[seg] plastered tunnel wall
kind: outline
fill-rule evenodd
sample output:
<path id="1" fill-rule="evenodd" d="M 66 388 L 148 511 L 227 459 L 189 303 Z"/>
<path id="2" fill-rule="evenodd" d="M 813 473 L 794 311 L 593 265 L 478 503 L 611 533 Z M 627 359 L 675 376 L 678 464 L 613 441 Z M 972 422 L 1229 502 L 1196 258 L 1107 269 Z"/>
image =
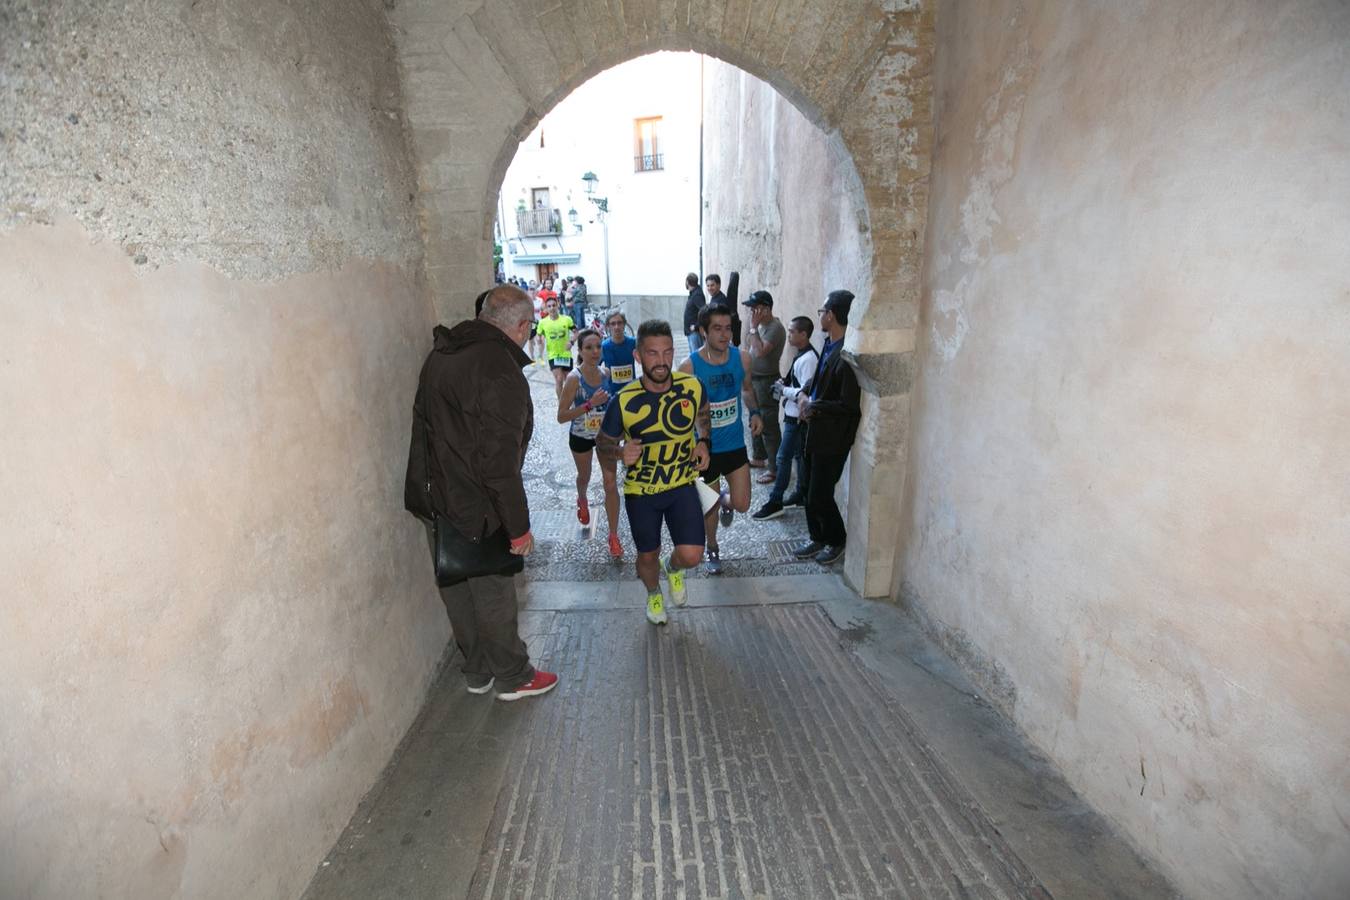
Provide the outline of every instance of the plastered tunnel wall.
<path id="1" fill-rule="evenodd" d="M 0 898 L 296 897 L 414 716 L 449 634 L 415 521 L 400 509 L 411 396 L 434 316 L 416 281 L 421 254 L 393 47 L 382 11 L 368 4 L 241 2 L 0 4 L 0 585 Z"/>
<path id="2" fill-rule="evenodd" d="M 1350 7 L 1343 3 L 1159 2 L 1112 4 L 990 2 L 940 5 L 934 83 L 935 123 L 919 373 L 914 399 L 908 510 L 897 590 L 1089 800 L 1111 817 L 1193 897 L 1350 897 L 1350 389 Z"/>

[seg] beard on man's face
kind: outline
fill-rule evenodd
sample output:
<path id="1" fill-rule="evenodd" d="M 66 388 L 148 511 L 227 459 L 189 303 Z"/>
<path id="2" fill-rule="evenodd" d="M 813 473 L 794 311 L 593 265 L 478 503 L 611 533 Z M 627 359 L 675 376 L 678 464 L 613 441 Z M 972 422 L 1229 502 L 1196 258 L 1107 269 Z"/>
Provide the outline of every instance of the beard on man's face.
<path id="1" fill-rule="evenodd" d="M 649 380 L 653 383 L 658 384 L 662 384 L 670 380 L 671 374 L 671 367 L 667 365 L 658 365 L 646 371 Z"/>

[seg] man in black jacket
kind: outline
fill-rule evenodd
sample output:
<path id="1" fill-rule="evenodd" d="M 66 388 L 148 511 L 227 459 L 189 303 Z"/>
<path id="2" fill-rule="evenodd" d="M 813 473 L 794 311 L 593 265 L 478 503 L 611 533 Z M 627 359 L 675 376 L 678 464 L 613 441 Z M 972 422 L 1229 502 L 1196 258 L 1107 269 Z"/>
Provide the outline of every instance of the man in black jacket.
<path id="1" fill-rule="evenodd" d="M 690 272 L 686 277 L 685 285 L 688 292 L 688 297 L 683 315 L 683 329 L 688 341 L 689 355 L 694 354 L 701 348 L 703 341 L 698 329 L 698 319 L 699 313 L 706 302 L 697 274 Z"/>
<path id="2" fill-rule="evenodd" d="M 533 426 L 533 410 L 528 383 L 520 370 L 531 361 L 521 349 L 533 320 L 533 301 L 520 289 L 504 284 L 488 293 L 477 319 L 461 322 L 451 330 L 440 324 L 434 329 L 434 347 L 422 367 L 416 399 L 405 494 L 405 507 L 425 521 L 438 520 L 438 528 L 454 528 L 471 543 L 508 540 L 511 554 L 528 555 L 533 545 L 528 506 L 521 473 Z M 534 668 L 518 631 L 516 594 L 512 575 L 495 574 L 469 578 L 440 590 L 463 661 L 462 668 L 469 693 L 484 694 L 496 686 L 498 700 L 513 700 L 545 693 L 557 684 L 557 676 Z"/>
<path id="3" fill-rule="evenodd" d="M 707 276 L 705 283 L 708 293 L 707 305 L 719 305 L 726 308 L 732 320 L 733 346 L 740 347 L 741 343 L 742 324 L 736 305 L 734 296 L 730 297 L 722 291 L 722 281 L 719 274 L 714 273 Z M 738 277 L 736 272 L 731 272 L 733 289 Z"/>
<path id="4" fill-rule="evenodd" d="M 820 329 L 826 336 L 810 397 L 799 401 L 800 419 L 806 422 L 805 454 L 809 470 L 809 485 L 806 500 L 806 513 L 810 540 L 793 551 L 798 559 L 814 558 L 818 563 L 830 565 L 843 556 L 846 540 L 845 524 L 834 498 L 834 490 L 841 476 L 861 418 L 861 390 L 853 369 L 841 355 L 853 294 L 845 289 L 830 292 L 820 312 Z"/>

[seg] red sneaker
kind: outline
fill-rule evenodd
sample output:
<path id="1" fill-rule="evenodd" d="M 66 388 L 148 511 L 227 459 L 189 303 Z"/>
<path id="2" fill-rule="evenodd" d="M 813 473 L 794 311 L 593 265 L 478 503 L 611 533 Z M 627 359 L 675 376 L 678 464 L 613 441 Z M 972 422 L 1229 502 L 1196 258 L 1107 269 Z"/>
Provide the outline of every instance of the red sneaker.
<path id="1" fill-rule="evenodd" d="M 612 557 L 617 560 L 623 558 L 623 549 L 617 534 L 611 533 L 608 538 L 608 548 Z"/>
<path id="2" fill-rule="evenodd" d="M 534 677 L 529 681 L 511 690 L 497 693 L 496 698 L 503 701 L 512 701 L 546 693 L 555 687 L 558 682 L 558 675 L 540 670 L 536 670 Z"/>
<path id="3" fill-rule="evenodd" d="M 590 522 L 590 516 L 587 497 L 583 496 L 578 496 L 577 503 L 577 517 L 581 526 L 587 526 Z"/>

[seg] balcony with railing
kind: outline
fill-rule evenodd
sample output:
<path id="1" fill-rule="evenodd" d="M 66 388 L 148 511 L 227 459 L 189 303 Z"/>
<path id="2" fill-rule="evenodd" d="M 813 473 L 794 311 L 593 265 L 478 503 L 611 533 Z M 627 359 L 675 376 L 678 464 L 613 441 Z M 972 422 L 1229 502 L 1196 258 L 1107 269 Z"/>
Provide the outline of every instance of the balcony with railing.
<path id="1" fill-rule="evenodd" d="M 635 156 L 635 172 L 658 171 L 664 169 L 663 160 L 663 154 L 658 153 L 654 154 L 640 155 Z"/>
<path id="2" fill-rule="evenodd" d="M 556 234 L 562 234 L 562 218 L 561 211 L 553 208 L 542 208 L 533 210 L 517 210 L 518 233 L 522 236 L 534 236 Z"/>

